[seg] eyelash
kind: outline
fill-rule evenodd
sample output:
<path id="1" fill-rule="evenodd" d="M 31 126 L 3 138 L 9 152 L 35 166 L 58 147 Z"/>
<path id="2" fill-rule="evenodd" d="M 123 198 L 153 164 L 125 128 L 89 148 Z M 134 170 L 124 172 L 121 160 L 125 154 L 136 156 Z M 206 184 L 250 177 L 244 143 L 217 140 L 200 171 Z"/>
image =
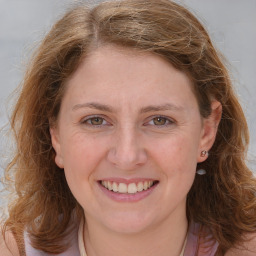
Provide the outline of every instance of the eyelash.
<path id="1" fill-rule="evenodd" d="M 156 127 L 159 128 L 166 127 L 174 124 L 175 122 L 171 119 L 164 116 L 155 116 L 151 117 L 150 121 L 146 123 L 154 122 L 154 119 L 161 118 L 159 119 L 163 119 L 165 120 L 165 124 L 161 125 L 159 125 L 151 124 L 151 125 Z"/>
<path id="2" fill-rule="evenodd" d="M 143 125 L 145 126 L 150 125 L 154 126 L 158 128 L 166 127 L 174 124 L 175 122 L 175 121 L 171 119 L 164 116 L 155 116 L 151 117 L 150 121 Z M 103 120 L 103 123 L 105 122 L 107 123 L 107 121 L 103 117 L 96 115 L 97 116 L 93 116 L 87 117 L 88 118 L 82 120 L 81 123 L 89 127 L 95 128 L 99 128 L 106 125 L 109 126 L 109 124 L 103 124 L 98 125 L 89 124 L 88 122 L 93 120 L 94 119 L 99 118 Z M 156 118 L 160 118 L 165 120 L 165 124 L 161 125 L 149 124 L 150 122 L 154 122 L 154 118 L 155 120 Z"/>
<path id="3" fill-rule="evenodd" d="M 104 119 L 105 118 L 97 115 L 95 116 L 91 116 L 87 118 L 82 120 L 81 123 L 85 125 L 90 127 L 95 128 L 101 127 L 102 126 L 107 124 L 103 124 L 97 125 L 89 124 L 88 121 L 92 121 L 94 119 L 98 118 L 103 119 L 103 122 L 108 122 Z"/>

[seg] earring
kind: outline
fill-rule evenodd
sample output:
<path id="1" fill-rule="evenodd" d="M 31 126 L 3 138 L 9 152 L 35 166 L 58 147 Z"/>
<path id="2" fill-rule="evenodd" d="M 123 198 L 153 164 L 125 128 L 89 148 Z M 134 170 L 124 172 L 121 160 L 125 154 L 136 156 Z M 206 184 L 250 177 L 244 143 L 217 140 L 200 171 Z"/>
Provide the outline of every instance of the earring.
<path id="1" fill-rule="evenodd" d="M 205 150 L 201 151 L 201 152 L 200 156 L 203 157 L 208 156 L 208 151 Z"/>
<path id="2" fill-rule="evenodd" d="M 200 169 L 195 172 L 199 175 L 205 175 L 206 174 L 206 170 L 202 169 Z"/>

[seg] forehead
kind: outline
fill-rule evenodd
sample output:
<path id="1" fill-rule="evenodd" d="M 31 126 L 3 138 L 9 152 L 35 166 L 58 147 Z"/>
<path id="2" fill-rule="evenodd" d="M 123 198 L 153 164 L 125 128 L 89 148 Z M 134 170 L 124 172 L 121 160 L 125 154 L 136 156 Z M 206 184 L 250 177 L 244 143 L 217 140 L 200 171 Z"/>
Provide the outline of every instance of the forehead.
<path id="1" fill-rule="evenodd" d="M 155 54 L 151 53 L 140 52 L 136 50 L 107 45 L 97 49 L 89 54 L 83 61 L 67 83 L 66 98 L 72 99 L 78 102 L 96 100 L 114 103 L 119 101 L 123 103 L 133 101 L 140 101 L 140 103 L 151 103 L 160 104 L 162 100 L 169 101 L 182 101 L 184 105 L 189 100 L 196 100 L 192 91 L 192 84 L 188 77 L 182 72 L 176 69 L 169 63 L 161 57 Z"/>

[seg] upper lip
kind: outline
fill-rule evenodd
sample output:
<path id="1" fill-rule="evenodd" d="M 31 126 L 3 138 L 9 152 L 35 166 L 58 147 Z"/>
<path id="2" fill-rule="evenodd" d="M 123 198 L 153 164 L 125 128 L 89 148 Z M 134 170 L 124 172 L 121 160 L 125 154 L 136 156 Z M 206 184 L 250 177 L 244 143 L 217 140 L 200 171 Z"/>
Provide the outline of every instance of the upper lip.
<path id="1" fill-rule="evenodd" d="M 100 182 L 103 181 L 108 181 L 112 182 L 121 183 L 128 184 L 141 182 L 148 181 L 158 181 L 157 179 L 149 178 L 128 178 L 130 179 L 122 178 L 114 177 L 111 177 L 107 178 L 103 178 L 99 180 Z"/>

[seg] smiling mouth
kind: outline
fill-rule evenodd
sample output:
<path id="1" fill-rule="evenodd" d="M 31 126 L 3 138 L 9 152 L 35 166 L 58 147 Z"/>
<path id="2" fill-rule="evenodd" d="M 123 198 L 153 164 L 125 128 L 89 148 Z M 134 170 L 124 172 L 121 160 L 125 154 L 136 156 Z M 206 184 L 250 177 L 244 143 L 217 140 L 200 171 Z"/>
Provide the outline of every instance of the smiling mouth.
<path id="1" fill-rule="evenodd" d="M 116 193 L 125 194 L 134 194 L 140 192 L 145 191 L 156 185 L 159 181 L 141 181 L 137 183 L 130 183 L 128 184 L 124 183 L 120 183 L 109 181 L 102 180 L 98 183 L 110 191 L 112 191 Z"/>

